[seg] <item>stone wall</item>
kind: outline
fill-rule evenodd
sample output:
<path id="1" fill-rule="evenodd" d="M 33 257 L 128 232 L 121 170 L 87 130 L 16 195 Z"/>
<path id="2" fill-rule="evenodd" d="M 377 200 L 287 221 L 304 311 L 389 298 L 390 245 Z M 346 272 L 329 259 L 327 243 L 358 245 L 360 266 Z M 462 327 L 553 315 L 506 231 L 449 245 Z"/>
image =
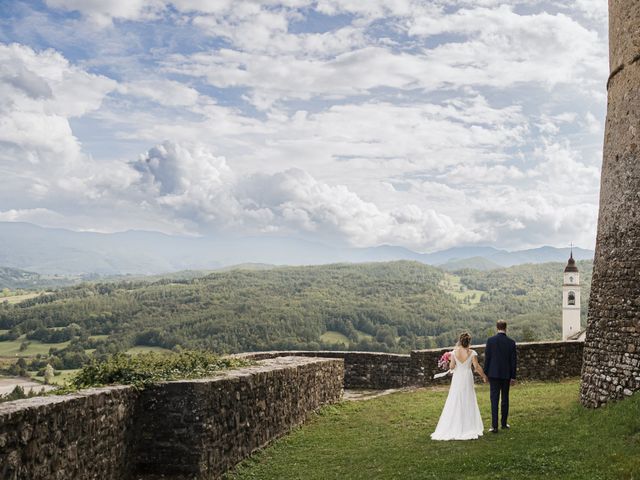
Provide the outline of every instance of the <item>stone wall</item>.
<path id="1" fill-rule="evenodd" d="M 130 387 L 114 387 L 86 390 L 74 395 L 39 397 L 0 404 L 0 480 L 111 480 L 161 478 L 215 479 L 249 454 L 303 422 L 309 414 L 323 404 L 337 401 L 341 398 L 344 372 L 342 360 L 294 357 L 268 360 L 255 366 L 226 372 L 214 378 L 163 383 L 140 391 Z"/>
<path id="2" fill-rule="evenodd" d="M 356 389 L 382 389 L 415 386 L 427 386 L 437 384 L 445 384 L 451 381 L 447 378 L 434 380 L 433 375 L 442 371 L 437 368 L 437 361 L 444 352 L 452 350 L 451 347 L 440 349 L 418 350 L 405 354 L 393 354 L 362 352 L 328 351 L 286 351 L 252 352 L 237 355 L 246 358 L 262 359 L 283 356 L 301 356 L 339 358 L 343 359 L 345 372 L 344 387 Z M 577 377 L 581 373 L 583 353 L 583 342 L 534 342 L 517 344 L 518 360 L 518 380 L 556 380 L 569 377 Z M 471 347 L 478 352 L 480 364 L 484 362 L 484 344 Z"/>
<path id="3" fill-rule="evenodd" d="M 309 414 L 324 404 L 336 402 L 341 399 L 344 373 L 342 360 L 333 359 L 284 357 L 268 361 L 264 364 L 235 371 L 215 379 L 180 381 L 157 385 L 144 391 L 136 421 L 138 435 L 132 465 L 136 475 L 160 474 L 173 478 L 205 479 L 216 478 L 253 452 L 305 421 Z"/>
<path id="4" fill-rule="evenodd" d="M 596 407 L 612 399 L 624 398 L 640 388 L 640 195 L 640 79 L 640 3 L 627 0 L 609 0 L 610 72 L 608 83 L 608 104 L 601 183 L 598 228 L 584 354 L 584 367 L 582 375 L 581 400 L 585 406 Z"/>
<path id="5" fill-rule="evenodd" d="M 256 359 L 274 358 L 282 356 L 298 356 L 332 358 L 339 358 L 344 360 L 344 388 L 385 389 L 402 387 L 413 383 L 415 374 L 410 356 L 405 354 L 392 354 L 373 352 L 320 351 L 269 351 L 267 352 L 251 352 L 235 355 L 240 357 Z"/>
<path id="6" fill-rule="evenodd" d="M 78 394 L 63 396 L 39 397 L 0 404 L 0 480 L 47 480 L 122 479 L 127 477 L 129 470 L 127 459 L 138 392 L 131 387 L 112 387 L 108 388 L 86 390 Z"/>

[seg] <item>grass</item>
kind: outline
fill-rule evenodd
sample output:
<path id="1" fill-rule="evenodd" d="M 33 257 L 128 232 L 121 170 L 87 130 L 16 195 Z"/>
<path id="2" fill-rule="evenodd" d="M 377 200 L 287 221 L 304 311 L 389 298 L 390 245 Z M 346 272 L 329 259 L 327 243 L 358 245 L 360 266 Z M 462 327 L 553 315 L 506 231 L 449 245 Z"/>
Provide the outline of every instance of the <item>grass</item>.
<path id="1" fill-rule="evenodd" d="M 339 332 L 335 331 L 330 331 L 330 330 L 320 335 L 320 340 L 326 343 L 335 344 L 340 343 L 349 346 L 350 342 L 349 338 L 343 334 Z"/>
<path id="2" fill-rule="evenodd" d="M 461 283 L 460 277 L 449 273 L 445 273 L 443 279 L 439 282 L 440 287 L 457 299 L 461 304 L 463 308 L 470 309 L 479 303 L 482 296 L 485 292 L 478 290 L 469 289 Z"/>
<path id="3" fill-rule="evenodd" d="M 153 352 L 160 353 L 169 353 L 172 351 L 163 347 L 151 346 L 135 346 L 128 349 L 125 353 L 134 355 Z"/>
<path id="4" fill-rule="evenodd" d="M 34 356 L 38 354 L 48 354 L 51 347 L 62 349 L 69 345 L 70 342 L 52 343 L 45 343 L 35 340 L 27 340 L 23 336 L 18 339 L 13 341 L 0 341 L 0 356 L 9 357 L 27 357 Z M 28 346 L 25 351 L 20 351 L 20 344 L 26 340 L 30 344 Z"/>
<path id="5" fill-rule="evenodd" d="M 75 375 L 81 369 L 70 369 L 68 370 L 62 370 L 56 371 L 56 374 L 52 380 L 51 384 L 63 386 L 69 384 L 69 379 Z M 35 380 L 44 383 L 44 376 L 37 376 L 33 373 L 32 378 Z"/>
<path id="6" fill-rule="evenodd" d="M 320 336 L 320 340 L 326 343 L 333 344 L 340 343 L 348 347 L 352 343 L 347 336 L 341 333 L 336 331 L 328 330 Z M 358 341 L 363 340 L 373 340 L 373 336 L 362 331 L 356 330 Z M 401 337 L 397 337 L 398 340 Z"/>
<path id="7" fill-rule="evenodd" d="M 356 333 L 358 337 L 358 341 L 363 340 L 373 340 L 374 337 L 371 335 L 366 333 L 359 330 L 356 330 Z"/>
<path id="8" fill-rule="evenodd" d="M 97 335 L 93 335 L 89 336 L 89 339 L 94 340 L 105 340 L 109 338 L 111 336 L 108 334 L 99 334 Z"/>
<path id="9" fill-rule="evenodd" d="M 0 303 L 5 302 L 9 304 L 17 304 L 23 301 L 34 298 L 47 293 L 41 292 L 28 292 L 30 293 L 12 295 L 0 298 Z"/>
<path id="10" fill-rule="evenodd" d="M 238 480 L 244 479 L 277 480 L 296 479 L 439 479 L 554 479 L 625 480 L 640 479 L 640 394 L 629 399 L 598 410 L 586 410 L 577 403 L 579 384 L 577 380 L 559 383 L 534 383 L 520 384 L 512 389 L 510 422 L 513 428 L 497 435 L 488 434 L 476 441 L 440 442 L 431 441 L 429 435 L 434 430 L 447 394 L 444 390 L 425 389 L 410 393 L 398 393 L 363 402 L 347 402 L 325 407 L 306 424 L 243 462 L 228 478 Z M 490 415 L 488 386 L 480 386 L 477 390 L 479 402 L 486 429 Z"/>

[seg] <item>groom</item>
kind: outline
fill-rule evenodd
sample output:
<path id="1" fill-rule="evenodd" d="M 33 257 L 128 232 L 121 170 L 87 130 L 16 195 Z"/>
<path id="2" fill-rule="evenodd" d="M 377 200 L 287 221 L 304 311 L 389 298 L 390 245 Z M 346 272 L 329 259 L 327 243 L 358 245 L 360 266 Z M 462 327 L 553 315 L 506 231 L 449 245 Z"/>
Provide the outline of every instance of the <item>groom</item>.
<path id="1" fill-rule="evenodd" d="M 491 337 L 487 340 L 485 351 L 485 356 L 484 371 L 489 378 L 492 419 L 492 427 L 489 432 L 498 433 L 498 408 L 500 397 L 502 395 L 501 412 L 501 425 L 504 430 L 510 428 L 507 422 L 509 407 L 509 390 L 511 385 L 515 383 L 517 358 L 515 341 L 506 335 L 507 324 L 504 320 L 499 320 L 496 325 L 498 332 L 495 336 Z"/>

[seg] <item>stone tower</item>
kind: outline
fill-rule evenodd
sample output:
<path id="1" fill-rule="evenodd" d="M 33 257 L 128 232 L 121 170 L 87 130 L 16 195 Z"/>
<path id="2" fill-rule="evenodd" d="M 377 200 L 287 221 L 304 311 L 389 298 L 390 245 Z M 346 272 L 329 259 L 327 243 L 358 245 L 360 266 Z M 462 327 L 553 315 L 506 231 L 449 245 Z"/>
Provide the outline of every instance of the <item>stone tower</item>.
<path id="1" fill-rule="evenodd" d="M 580 305 L 580 291 L 579 272 L 574 259 L 573 260 L 572 252 L 564 271 L 562 313 L 562 339 L 565 341 L 571 337 L 578 334 L 581 330 Z"/>
<path id="2" fill-rule="evenodd" d="M 601 183 L 598 229 L 582 374 L 581 400 L 584 406 L 596 407 L 610 400 L 626 397 L 640 388 L 640 2 L 627 0 L 609 0 L 610 74 L 607 84 L 608 104 Z"/>

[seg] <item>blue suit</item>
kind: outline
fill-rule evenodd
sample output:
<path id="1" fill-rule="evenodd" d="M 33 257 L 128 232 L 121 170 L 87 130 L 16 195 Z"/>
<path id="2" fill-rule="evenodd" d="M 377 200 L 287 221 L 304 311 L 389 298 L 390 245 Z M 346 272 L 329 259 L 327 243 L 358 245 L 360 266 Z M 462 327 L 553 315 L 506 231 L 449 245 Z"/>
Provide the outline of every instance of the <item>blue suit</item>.
<path id="1" fill-rule="evenodd" d="M 509 405 L 509 389 L 511 380 L 516 380 L 517 359 L 516 346 L 516 342 L 504 333 L 500 332 L 487 340 L 485 351 L 485 357 L 484 370 L 489 379 L 492 416 L 492 428 L 497 429 L 498 425 L 498 406 L 500 398 L 502 396 L 501 409 L 501 424 L 504 428 L 507 424 Z"/>

